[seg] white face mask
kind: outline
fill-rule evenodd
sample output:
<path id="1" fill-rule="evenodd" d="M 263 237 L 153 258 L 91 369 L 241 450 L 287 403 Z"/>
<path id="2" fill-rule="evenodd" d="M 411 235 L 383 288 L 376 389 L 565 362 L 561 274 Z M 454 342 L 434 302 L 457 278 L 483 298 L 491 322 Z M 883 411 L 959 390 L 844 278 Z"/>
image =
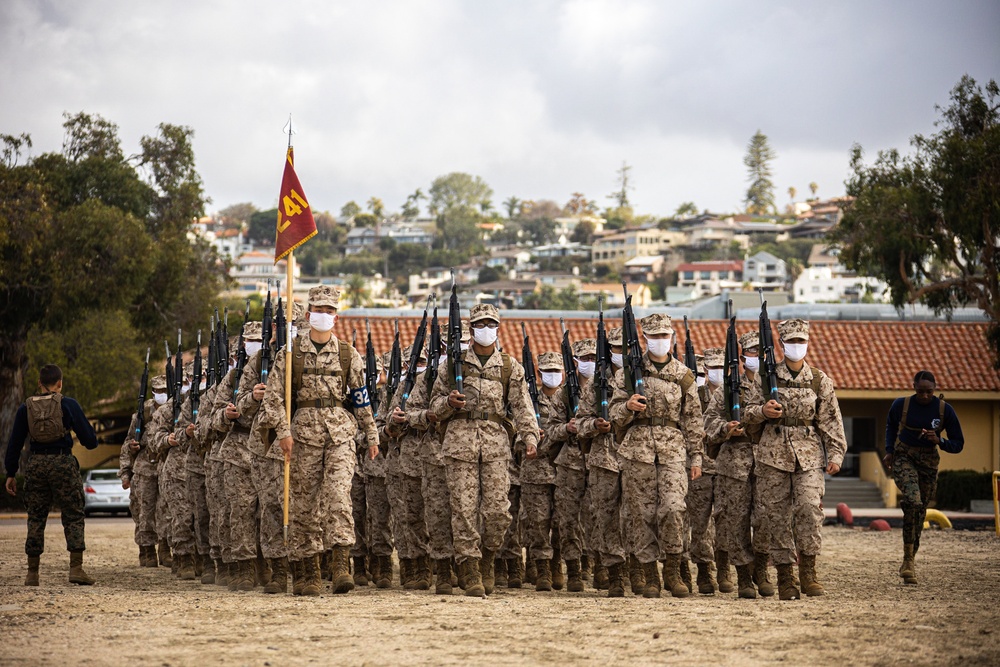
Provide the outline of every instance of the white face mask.
<path id="1" fill-rule="evenodd" d="M 490 346 L 496 342 L 499 329 L 487 327 L 482 328 L 474 328 L 472 329 L 474 341 L 481 346 Z"/>
<path id="2" fill-rule="evenodd" d="M 157 405 L 163 405 L 167 399 L 167 394 L 163 393 L 153 392 L 153 398 Z"/>
<path id="3" fill-rule="evenodd" d="M 420 374 L 426 371 L 426 366 L 419 366 L 419 364 L 416 368 L 416 374 Z"/>
<path id="4" fill-rule="evenodd" d="M 191 384 L 189 383 L 185 383 L 184 385 L 183 383 L 181 390 L 182 390 L 182 394 L 185 394 L 189 392 L 191 388 Z"/>
<path id="5" fill-rule="evenodd" d="M 247 358 L 251 357 L 262 349 L 262 342 L 258 341 L 245 341 L 245 347 Z"/>
<path id="6" fill-rule="evenodd" d="M 470 344 L 465 342 L 460 342 L 460 347 L 462 351 L 467 351 L 470 346 Z"/>
<path id="7" fill-rule="evenodd" d="M 667 356 L 670 352 L 671 346 L 671 338 L 669 337 L 665 339 L 646 339 L 647 347 L 648 352 L 653 355 L 659 357 Z"/>
<path id="8" fill-rule="evenodd" d="M 315 312 L 310 311 L 309 316 L 309 323 L 312 328 L 319 332 L 326 332 L 331 330 L 334 326 L 336 318 L 335 314 Z"/>
<path id="9" fill-rule="evenodd" d="M 298 334 L 298 327 L 294 325 L 291 325 L 290 330 L 291 328 L 291 334 L 290 339 L 294 340 Z"/>
<path id="10" fill-rule="evenodd" d="M 808 343 L 802 343 L 798 344 L 786 343 L 784 346 L 784 353 L 785 357 L 794 362 L 804 359 L 807 353 Z"/>
<path id="11" fill-rule="evenodd" d="M 708 369 L 708 381 L 715 385 L 719 385 L 722 384 L 724 377 L 724 369 Z"/>
<path id="12" fill-rule="evenodd" d="M 623 354 L 619 353 L 612 353 L 611 358 L 612 356 L 612 361 L 615 366 L 620 368 L 623 367 Z"/>
<path id="13" fill-rule="evenodd" d="M 596 367 L 596 362 L 590 361 L 583 361 L 576 359 L 578 371 L 584 378 L 591 378 L 594 376 Z"/>
<path id="14" fill-rule="evenodd" d="M 441 366 L 446 365 L 447 361 L 447 354 L 440 354 L 438 363 L 440 367 Z"/>
<path id="15" fill-rule="evenodd" d="M 207 387 L 207 381 L 203 380 L 199 385 L 200 391 L 204 392 Z"/>
<path id="16" fill-rule="evenodd" d="M 696 387 L 700 387 L 704 386 L 706 382 L 706 378 L 703 376 L 698 375 L 696 379 Z"/>
<path id="17" fill-rule="evenodd" d="M 553 372 L 549 372 L 541 371 L 542 382 L 545 387 L 552 388 L 560 386 L 563 378 L 563 374 L 561 371 Z"/>
<path id="18" fill-rule="evenodd" d="M 746 370 L 753 372 L 757 372 L 759 369 L 760 361 L 758 356 L 744 357 L 744 366 Z"/>

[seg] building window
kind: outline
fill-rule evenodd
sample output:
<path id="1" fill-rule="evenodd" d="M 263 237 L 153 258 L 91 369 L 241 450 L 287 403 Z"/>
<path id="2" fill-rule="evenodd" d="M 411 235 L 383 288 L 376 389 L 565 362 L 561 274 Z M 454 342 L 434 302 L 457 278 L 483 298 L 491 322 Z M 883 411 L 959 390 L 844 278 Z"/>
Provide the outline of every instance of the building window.
<path id="1" fill-rule="evenodd" d="M 712 276 L 710 271 L 702 271 L 700 274 L 701 279 L 704 280 L 711 280 Z"/>
<path id="2" fill-rule="evenodd" d="M 693 280 L 694 278 L 694 272 L 692 271 L 687 271 L 683 272 L 683 278 L 686 280 Z"/>

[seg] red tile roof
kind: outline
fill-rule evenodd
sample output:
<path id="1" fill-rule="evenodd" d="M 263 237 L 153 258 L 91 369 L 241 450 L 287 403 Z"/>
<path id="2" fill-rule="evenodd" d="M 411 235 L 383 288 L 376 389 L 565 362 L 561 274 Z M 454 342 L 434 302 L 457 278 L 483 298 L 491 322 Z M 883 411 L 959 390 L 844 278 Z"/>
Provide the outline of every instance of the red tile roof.
<path id="1" fill-rule="evenodd" d="M 715 261 L 693 262 L 680 264 L 675 271 L 742 271 L 744 267 L 742 261 L 731 260 L 733 261 Z"/>
<path id="2" fill-rule="evenodd" d="M 811 343 L 808 361 L 830 374 L 839 390 L 910 390 L 914 373 L 923 369 L 933 371 L 941 392 L 956 391 L 1000 392 L 1000 374 L 993 369 L 985 336 L 987 325 L 982 323 L 825 321 L 816 320 L 810 324 Z M 533 353 L 559 350 L 561 335 L 559 321 L 555 319 L 524 319 Z M 694 320 L 689 323 L 696 350 L 724 345 L 727 323 L 720 320 Z M 506 351 L 519 359 L 522 342 L 520 320 L 504 319 L 498 338 Z M 393 318 L 371 318 L 373 343 L 378 353 L 391 349 L 393 334 Z M 350 341 L 352 327 L 358 330 L 357 348 L 363 353 L 366 339 L 364 319 L 344 313 L 338 320 L 336 335 Z M 572 340 L 595 336 L 596 319 L 566 321 Z M 399 319 L 401 342 L 404 346 L 412 341 L 420 322 L 419 316 Z M 675 324 L 678 348 L 682 352 L 684 344 L 683 323 L 678 320 Z M 757 329 L 756 321 L 738 322 L 739 333 Z M 447 325 L 447 309 L 438 312 L 443 335 Z M 620 326 L 621 320 L 606 318 L 607 328 Z"/>

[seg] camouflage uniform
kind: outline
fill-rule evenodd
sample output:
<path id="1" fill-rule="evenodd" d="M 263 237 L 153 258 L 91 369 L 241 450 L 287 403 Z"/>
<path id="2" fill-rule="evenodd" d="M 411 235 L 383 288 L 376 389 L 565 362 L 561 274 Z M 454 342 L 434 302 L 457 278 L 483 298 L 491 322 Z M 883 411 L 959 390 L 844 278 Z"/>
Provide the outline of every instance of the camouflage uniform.
<path id="1" fill-rule="evenodd" d="M 695 564 L 706 564 L 714 561 L 716 529 L 713 519 L 713 506 L 716 494 L 716 467 L 714 459 L 706 453 L 702 457 L 702 475 L 699 479 L 690 481 L 686 498 L 686 523 L 690 531 L 685 530 L 685 537 L 690 539 L 686 551 Z M 704 366 L 720 367 L 724 365 L 724 351 L 721 347 L 704 350 Z M 699 402 L 703 413 L 707 410 L 711 394 L 718 387 L 709 382 L 698 388 Z"/>
<path id="2" fill-rule="evenodd" d="M 191 406 L 189 397 L 185 396 L 181 405 L 178 422 L 175 424 L 172 417 L 172 400 L 163 407 L 169 409 L 164 418 L 157 423 L 157 429 L 154 433 L 154 449 L 163 461 L 160 471 L 161 491 L 164 492 L 170 524 L 170 533 L 169 542 L 174 555 L 187 556 L 195 554 L 195 540 L 193 528 L 193 514 L 186 492 L 187 479 L 186 474 L 186 464 L 188 440 L 184 430 L 191 419 Z M 177 446 L 171 446 L 168 441 L 172 434 L 177 441 Z"/>
<path id="3" fill-rule="evenodd" d="M 196 550 L 199 556 L 208 558 L 210 551 L 209 529 L 210 519 L 207 497 L 205 457 L 207 440 L 213 435 L 209 424 L 211 416 L 205 410 L 211 410 L 217 391 L 217 385 L 205 388 L 201 394 L 198 417 L 195 422 L 195 434 L 190 440 L 186 464 L 187 480 L 187 496 L 193 515 Z"/>
<path id="4" fill-rule="evenodd" d="M 159 492 L 157 467 L 153 450 L 151 445 L 155 428 L 154 422 L 158 407 L 154 399 L 150 398 L 144 403 L 145 417 L 144 430 L 139 449 L 132 457 L 131 470 L 131 497 L 134 501 L 133 519 L 136 523 L 135 542 L 139 547 L 155 547 L 158 540 L 156 518 L 156 509 Z M 151 378 L 151 388 L 154 393 L 163 393 L 167 391 L 165 375 Z M 129 428 L 130 435 L 135 433 L 135 416 Z"/>
<path id="5" fill-rule="evenodd" d="M 770 421 L 763 416 L 763 405 L 769 397 L 763 395 L 746 407 L 745 422 L 749 424 L 765 424 L 760 439 L 754 448 L 758 492 L 765 512 L 764 521 L 769 524 L 771 536 L 771 558 L 777 566 L 794 563 L 796 547 L 801 555 L 814 557 L 820 553 L 823 516 L 821 502 L 825 489 L 824 469 L 828 463 L 842 464 L 846 448 L 846 439 L 833 381 L 825 374 L 821 374 L 818 396 L 813 389 L 814 374 L 820 372 L 804 362 L 801 370 L 794 376 L 785 363 L 777 364 L 779 402 L 783 408 L 783 418 Z M 799 337 L 808 339 L 808 323 L 794 318 L 777 325 L 782 340 Z"/>
<path id="6" fill-rule="evenodd" d="M 523 368 L 517 360 L 508 357 L 511 374 L 506 392 L 501 380 L 505 363 L 503 353 L 495 349 L 483 365 L 473 348 L 463 354 L 464 394 L 467 402 L 461 412 L 448 405 L 452 379 L 449 372 L 439 373 L 431 395 L 430 410 L 447 423 L 443 445 L 452 512 L 452 532 L 456 557 L 460 565 L 471 558 L 477 564 L 482 557 L 484 570 L 490 570 L 492 563 L 486 562 L 497 554 L 510 521 L 508 493 L 510 484 L 508 474 L 511 445 L 502 421 L 509 411 L 516 430 L 529 450 L 537 446 L 538 429 L 525 380 Z M 470 325 L 482 319 L 500 320 L 496 307 L 482 304 L 471 309 Z"/>
<path id="7" fill-rule="evenodd" d="M 550 439 L 546 433 L 537 457 L 523 461 L 520 473 L 522 489 L 521 502 L 524 512 L 524 536 L 530 560 L 551 560 L 554 555 L 554 549 L 558 544 L 554 537 L 558 535 L 554 519 L 556 471 L 552 461 L 548 456 Z M 547 352 L 538 355 L 538 366 L 540 371 L 562 371 L 561 357 L 556 353 Z M 542 387 L 539 392 L 539 412 L 544 424 L 553 412 L 553 397 L 562 392 L 559 387 L 553 396 L 546 395 Z"/>
<path id="8" fill-rule="evenodd" d="M 209 533 L 210 555 L 215 560 L 233 564 L 230 534 L 230 511 L 226 492 L 225 463 L 222 457 L 222 443 L 228 431 L 220 431 L 215 428 L 221 412 L 228 403 L 230 394 L 222 390 L 220 379 L 210 409 L 201 408 L 211 429 L 206 440 L 210 447 L 205 457 L 206 483 L 206 497 L 209 513 Z"/>
<path id="9" fill-rule="evenodd" d="M 369 458 L 366 453 L 360 454 L 361 470 L 364 476 L 366 508 L 366 522 L 365 530 L 369 554 L 378 557 L 383 563 L 388 562 L 394 548 L 391 513 L 386 481 L 386 458 L 381 450 L 375 459 Z M 375 424 L 380 424 L 388 404 L 384 388 L 380 393 Z M 368 444 L 364 434 L 360 432 L 357 437 L 359 450 Z"/>

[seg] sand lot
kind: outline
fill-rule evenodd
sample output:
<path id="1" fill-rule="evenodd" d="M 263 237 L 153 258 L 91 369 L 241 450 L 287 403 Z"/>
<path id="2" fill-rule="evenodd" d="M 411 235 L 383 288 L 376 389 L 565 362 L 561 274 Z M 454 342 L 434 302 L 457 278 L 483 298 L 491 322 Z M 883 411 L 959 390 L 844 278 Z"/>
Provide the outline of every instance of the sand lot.
<path id="1" fill-rule="evenodd" d="M 0 521 L 0 665 L 120 665 L 471 664 L 631 664 L 942 665 L 1000 665 L 1000 540 L 990 532 L 942 531 L 925 532 L 918 564 L 922 585 L 904 588 L 897 575 L 901 538 L 898 530 L 882 533 L 827 526 L 819 573 L 829 592 L 825 597 L 781 603 L 775 598 L 744 601 L 732 594 L 675 599 L 607 598 L 593 589 L 581 594 L 501 589 L 488 599 L 436 596 L 429 592 L 365 589 L 343 596 L 326 595 L 316 599 L 229 592 L 219 587 L 175 580 L 166 569 L 139 569 L 129 519 L 88 519 L 86 567 L 99 583 L 89 588 L 67 585 L 68 560 L 58 519 L 49 523 L 39 588 L 24 588 L 23 520 Z"/>

